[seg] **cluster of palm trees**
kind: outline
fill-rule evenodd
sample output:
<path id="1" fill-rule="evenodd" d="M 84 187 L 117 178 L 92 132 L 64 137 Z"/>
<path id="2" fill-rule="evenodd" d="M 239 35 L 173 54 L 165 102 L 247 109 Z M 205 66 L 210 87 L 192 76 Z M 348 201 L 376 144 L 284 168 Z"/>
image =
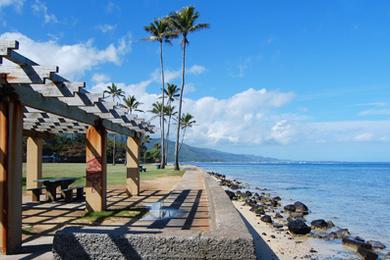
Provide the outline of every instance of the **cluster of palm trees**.
<path id="1" fill-rule="evenodd" d="M 168 157 L 168 142 L 172 120 L 176 123 L 175 162 L 175 170 L 179 170 L 179 153 L 183 144 L 185 135 L 187 129 L 193 126 L 196 122 L 191 114 L 182 112 L 183 95 L 185 86 L 186 53 L 189 42 L 188 37 L 190 33 L 210 27 L 207 23 L 195 23 L 199 17 L 199 12 L 192 6 L 188 6 L 165 17 L 156 19 L 149 25 L 144 28 L 150 35 L 145 40 L 159 42 L 160 52 L 161 82 L 161 101 L 156 101 L 149 112 L 154 114 L 159 118 L 159 122 L 161 133 L 160 154 L 161 158 L 160 163 L 160 168 L 165 168 Z M 165 82 L 164 71 L 164 61 L 163 50 L 164 44 L 172 44 L 172 40 L 181 36 L 182 65 L 181 74 L 181 85 L 180 89 L 177 85 Z M 142 104 L 133 96 L 125 97 L 124 91 L 113 83 L 104 92 L 103 96 L 106 94 L 112 97 L 114 103 L 116 100 L 118 106 L 125 106 L 130 114 L 135 111 L 144 112 L 137 108 Z M 174 102 L 178 102 L 178 109 L 174 106 Z M 123 103 L 118 102 L 122 99 Z"/>
<path id="2" fill-rule="evenodd" d="M 167 146 L 165 139 L 169 137 L 170 120 L 174 117 L 175 110 L 171 103 L 176 99 L 173 96 L 171 102 L 168 94 L 170 85 L 172 88 L 172 84 L 167 84 L 167 89 L 165 87 L 163 48 L 164 44 L 171 44 L 172 39 L 179 37 L 181 37 L 182 63 L 181 80 L 181 88 L 175 88 L 178 93 L 174 93 L 179 100 L 179 104 L 176 119 L 177 117 L 177 125 L 175 149 L 175 170 L 179 170 L 179 154 L 181 146 L 180 143 L 180 131 L 183 130 L 183 138 L 184 137 L 186 127 L 192 126 L 195 122 L 192 116 L 188 114 L 182 115 L 182 108 L 183 96 L 185 84 L 186 49 L 189 42 L 188 37 L 190 33 L 210 27 L 207 23 L 195 23 L 199 17 L 199 12 L 192 6 L 187 6 L 178 11 L 172 13 L 166 17 L 155 19 L 150 25 L 145 26 L 145 30 L 150 34 L 147 40 L 158 42 L 160 47 L 160 63 L 161 69 L 162 99 L 160 104 L 156 102 L 153 107 L 152 111 L 159 112 L 160 117 L 161 141 L 161 162 L 160 167 L 164 169 L 167 158 Z M 167 137 L 165 137 L 165 115 L 168 115 L 168 124 Z M 183 118 L 187 118 L 191 123 L 183 124 L 184 125 L 188 125 L 183 129 L 182 123 Z M 165 102 L 165 95 L 167 95 L 168 100 L 167 105 Z"/>

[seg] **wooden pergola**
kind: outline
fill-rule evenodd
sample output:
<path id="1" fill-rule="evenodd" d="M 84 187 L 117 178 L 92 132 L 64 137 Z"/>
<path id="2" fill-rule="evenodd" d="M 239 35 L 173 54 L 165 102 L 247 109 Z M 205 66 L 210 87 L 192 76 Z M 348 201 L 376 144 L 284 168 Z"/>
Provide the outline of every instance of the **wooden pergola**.
<path id="1" fill-rule="evenodd" d="M 103 211 L 106 207 L 106 155 L 107 133 L 112 132 L 127 136 L 126 157 L 127 172 L 126 189 L 130 195 L 139 195 L 139 155 L 142 136 L 148 132 L 153 133 L 155 127 L 142 119 L 127 113 L 126 109 L 119 107 L 114 103 L 105 101 L 102 95 L 88 92 L 85 88 L 85 83 L 71 82 L 58 74 L 58 67 L 48 67 L 42 66 L 18 53 L 19 42 L 15 41 L 1 41 L 0 42 L 0 240 L 3 254 L 12 254 L 17 252 L 21 249 L 22 223 L 22 146 L 23 135 L 27 136 L 27 165 L 26 170 L 27 188 L 33 188 L 39 186 L 34 180 L 42 176 L 42 139 L 49 135 L 65 133 L 86 133 L 86 178 L 85 197 L 87 211 Z"/>

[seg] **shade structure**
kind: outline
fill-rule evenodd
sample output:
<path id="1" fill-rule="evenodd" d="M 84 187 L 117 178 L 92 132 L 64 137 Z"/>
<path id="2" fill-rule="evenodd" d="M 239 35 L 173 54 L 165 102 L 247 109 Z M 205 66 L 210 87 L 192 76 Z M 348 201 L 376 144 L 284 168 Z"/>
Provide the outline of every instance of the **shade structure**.
<path id="1" fill-rule="evenodd" d="M 45 135 L 67 133 L 86 133 L 87 153 L 87 169 L 86 204 L 93 210 L 104 210 L 105 206 L 106 150 L 106 132 L 117 133 L 138 140 L 145 134 L 154 132 L 154 126 L 143 119 L 127 113 L 127 109 L 115 103 L 106 101 L 102 93 L 89 93 L 84 82 L 71 82 L 59 74 L 59 68 L 55 66 L 42 66 L 17 52 L 20 44 L 16 41 L 0 40 L 0 47 L 0 245 L 3 254 L 11 254 L 19 251 L 21 245 L 22 187 L 22 138 L 24 133 L 41 138 Z M 37 149 L 30 148 L 31 156 L 28 164 L 36 169 L 34 176 L 40 176 L 41 170 L 38 165 L 42 162 L 41 153 L 41 148 Z M 131 149 L 139 149 L 139 146 Z M 35 142 L 30 142 L 31 146 Z"/>

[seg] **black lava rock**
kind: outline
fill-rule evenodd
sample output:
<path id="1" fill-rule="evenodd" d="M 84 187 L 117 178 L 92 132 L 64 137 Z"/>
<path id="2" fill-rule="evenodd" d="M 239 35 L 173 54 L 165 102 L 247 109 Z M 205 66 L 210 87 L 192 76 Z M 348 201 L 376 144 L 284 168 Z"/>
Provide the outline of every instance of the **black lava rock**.
<path id="1" fill-rule="evenodd" d="M 232 200 L 236 199 L 236 197 L 235 193 L 229 190 L 225 190 L 226 194 L 229 196 L 230 200 Z"/>
<path id="2" fill-rule="evenodd" d="M 327 229 L 328 227 L 328 222 L 327 222 L 323 219 L 316 219 L 318 220 L 313 220 L 311 223 L 312 228 L 323 229 Z"/>
<path id="3" fill-rule="evenodd" d="M 357 250 L 360 255 L 366 260 L 374 260 L 378 259 L 378 254 L 377 254 L 371 250 L 366 248 L 362 246 L 359 246 Z"/>
<path id="4" fill-rule="evenodd" d="M 266 223 L 272 223 L 272 219 L 271 216 L 267 215 L 265 215 L 261 217 L 260 220 Z"/>
<path id="5" fill-rule="evenodd" d="M 379 241 L 370 240 L 366 242 L 372 246 L 372 248 L 377 249 L 381 249 L 381 250 L 386 248 L 386 247 L 383 243 Z"/>
<path id="6" fill-rule="evenodd" d="M 288 223 L 288 227 L 289 231 L 295 234 L 306 234 L 310 233 L 311 229 L 310 227 L 306 225 L 306 224 L 303 220 L 299 219 L 295 220 L 293 220 Z"/>
<path id="7" fill-rule="evenodd" d="M 286 211 L 295 212 L 295 209 L 296 211 L 295 205 L 291 204 L 284 206 L 284 208 Z"/>
<path id="8" fill-rule="evenodd" d="M 300 212 L 304 214 L 308 214 L 309 209 L 308 208 L 306 205 L 301 202 L 298 201 L 294 203 L 295 208 L 295 212 Z"/>

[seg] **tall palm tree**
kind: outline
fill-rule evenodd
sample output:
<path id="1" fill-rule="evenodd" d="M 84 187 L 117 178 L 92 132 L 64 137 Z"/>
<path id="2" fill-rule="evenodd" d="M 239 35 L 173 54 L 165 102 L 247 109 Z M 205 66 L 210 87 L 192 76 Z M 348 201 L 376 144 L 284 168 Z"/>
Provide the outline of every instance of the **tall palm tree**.
<path id="1" fill-rule="evenodd" d="M 196 23 L 196 21 L 199 17 L 200 13 L 194 9 L 196 8 L 192 6 L 188 6 L 183 8 L 179 11 L 171 14 L 169 20 L 172 27 L 176 32 L 182 36 L 181 44 L 182 50 L 182 76 L 181 89 L 178 112 L 178 120 L 176 137 L 175 154 L 175 170 L 179 170 L 179 143 L 181 124 L 181 113 L 182 107 L 183 93 L 185 85 L 185 71 L 186 51 L 186 47 L 189 42 L 188 39 L 188 35 L 193 32 L 197 31 L 201 29 L 205 29 L 209 27 L 209 24 L 205 23 Z"/>
<path id="2" fill-rule="evenodd" d="M 147 111 L 153 114 L 155 115 L 151 118 L 153 119 L 159 117 L 161 118 L 160 115 L 162 109 L 164 112 L 164 107 L 162 103 L 162 102 L 157 101 L 153 103 L 152 106 L 151 110 Z M 161 119 L 160 121 L 160 129 L 161 127 Z"/>
<path id="3" fill-rule="evenodd" d="M 112 97 L 114 103 L 117 98 L 117 105 L 119 105 L 119 100 L 125 96 L 124 93 L 125 92 L 114 83 L 112 83 L 111 86 L 107 86 L 107 88 L 103 93 L 103 100 L 105 97 L 106 92 L 108 95 Z M 116 139 L 116 134 L 114 134 L 113 144 L 112 159 L 112 164 L 115 165 Z"/>
<path id="4" fill-rule="evenodd" d="M 165 164 L 167 163 L 168 155 L 169 142 L 170 126 L 171 122 L 171 118 L 175 116 L 178 113 L 175 111 L 175 107 L 173 105 L 169 104 L 170 105 L 165 106 L 164 110 L 166 111 L 164 112 L 168 117 L 167 129 L 166 138 L 165 156 L 164 161 L 165 159 Z"/>
<path id="5" fill-rule="evenodd" d="M 168 119 L 166 139 L 165 154 L 165 164 L 167 163 L 168 153 L 169 140 L 170 128 L 171 120 L 172 116 L 177 114 L 178 113 L 174 111 L 174 107 L 171 108 L 172 104 L 175 100 L 179 98 L 180 94 L 179 95 L 180 88 L 176 87 L 178 86 L 174 84 L 167 83 L 167 87 L 164 90 L 165 93 L 167 97 L 167 104 L 166 113 L 169 118 Z"/>
<path id="6" fill-rule="evenodd" d="M 138 101 L 134 95 L 129 95 L 128 97 L 123 99 L 124 105 L 128 110 L 128 113 L 131 114 L 132 114 L 133 111 L 142 112 L 144 111 L 137 108 L 142 104 L 142 103 Z"/>
<path id="7" fill-rule="evenodd" d="M 192 127 L 196 122 L 191 114 L 187 113 L 186 113 L 182 115 L 181 122 L 180 121 L 181 129 L 183 130 L 182 134 L 182 138 L 181 143 L 179 149 L 180 152 L 182 146 L 184 142 L 184 140 L 185 134 L 187 129 Z"/>
<path id="8" fill-rule="evenodd" d="M 105 96 L 105 94 L 108 94 L 108 96 L 111 96 L 113 100 L 114 103 L 116 99 L 117 101 L 118 99 L 117 105 L 119 104 L 119 100 L 125 96 L 124 93 L 125 92 L 114 83 L 112 83 L 111 86 L 107 86 L 107 88 L 103 93 L 103 98 L 107 98 Z"/>
<path id="9" fill-rule="evenodd" d="M 175 37 L 175 35 L 172 31 L 169 23 L 165 17 L 161 19 L 156 19 L 149 25 L 144 27 L 145 30 L 150 33 L 150 36 L 146 39 L 150 41 L 155 41 L 160 43 L 160 61 L 161 71 L 162 93 L 162 104 L 164 104 L 164 99 L 165 95 L 164 90 L 165 84 L 164 73 L 163 50 L 163 43 L 170 43 L 171 38 Z M 160 168 L 165 168 L 164 161 L 164 146 L 165 148 L 164 139 L 164 122 L 164 116 L 163 105 L 160 112 L 161 140 L 161 163 Z"/>

